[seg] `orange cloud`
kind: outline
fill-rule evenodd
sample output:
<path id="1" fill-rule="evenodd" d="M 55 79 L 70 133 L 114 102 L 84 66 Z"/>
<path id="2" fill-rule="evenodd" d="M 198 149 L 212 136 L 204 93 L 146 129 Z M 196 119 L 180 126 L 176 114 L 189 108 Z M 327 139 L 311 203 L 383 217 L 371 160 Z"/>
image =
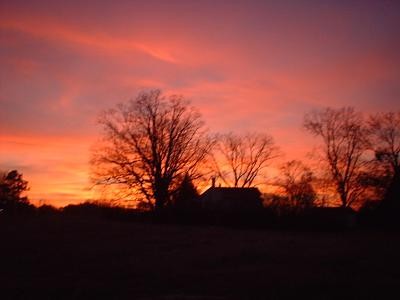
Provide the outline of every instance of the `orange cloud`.
<path id="1" fill-rule="evenodd" d="M 91 184 L 88 180 L 88 171 L 89 149 L 94 139 L 90 137 L 83 137 L 21 136 L 8 136 L 2 135 L 0 138 L 0 157 L 7 158 L 0 161 L 0 169 L 10 170 L 15 168 L 22 172 L 30 187 L 28 194 L 29 199 L 35 204 L 46 203 L 57 206 L 61 206 L 67 203 L 78 203 L 94 197 L 93 192 L 89 189 Z"/>

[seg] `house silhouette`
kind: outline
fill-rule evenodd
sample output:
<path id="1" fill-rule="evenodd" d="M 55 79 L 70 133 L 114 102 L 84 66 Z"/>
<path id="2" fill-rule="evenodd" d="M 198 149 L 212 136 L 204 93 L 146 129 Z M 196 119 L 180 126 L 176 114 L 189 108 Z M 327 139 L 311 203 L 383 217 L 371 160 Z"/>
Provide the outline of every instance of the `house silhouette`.
<path id="1" fill-rule="evenodd" d="M 261 198 L 261 194 L 258 188 L 243 188 L 221 187 L 217 187 L 213 186 L 200 195 L 199 200 L 202 209 L 209 211 L 225 213 L 235 213 L 254 212 L 259 210 L 263 207 Z"/>

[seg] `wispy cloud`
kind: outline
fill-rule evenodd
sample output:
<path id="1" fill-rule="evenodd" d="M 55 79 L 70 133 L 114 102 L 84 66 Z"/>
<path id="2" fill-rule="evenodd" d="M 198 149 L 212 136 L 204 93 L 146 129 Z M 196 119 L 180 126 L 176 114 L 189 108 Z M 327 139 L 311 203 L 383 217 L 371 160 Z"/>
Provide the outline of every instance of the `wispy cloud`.
<path id="1" fill-rule="evenodd" d="M 156 59 L 169 63 L 179 63 L 178 59 L 166 50 L 154 45 L 149 45 L 134 39 L 123 39 L 109 36 L 99 32 L 86 32 L 82 30 L 79 31 L 64 25 L 53 22 L 47 22 L 43 20 L 34 19 L 34 20 L 27 19 L 21 20 L 19 19 L 3 18 L 0 21 L 0 28 L 4 30 L 13 30 L 32 35 L 38 37 L 64 43 L 71 43 L 92 48 L 106 52 L 110 54 L 115 55 L 132 51 L 138 51 L 146 54 Z"/>

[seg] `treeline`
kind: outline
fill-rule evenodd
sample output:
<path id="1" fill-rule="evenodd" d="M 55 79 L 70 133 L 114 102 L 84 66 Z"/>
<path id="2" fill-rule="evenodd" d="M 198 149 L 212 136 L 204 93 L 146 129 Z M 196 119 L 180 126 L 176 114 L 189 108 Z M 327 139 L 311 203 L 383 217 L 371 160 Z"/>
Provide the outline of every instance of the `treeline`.
<path id="1" fill-rule="evenodd" d="M 381 221 L 369 214 L 358 213 L 350 209 L 334 208 L 322 208 L 314 207 L 295 214 L 293 212 L 279 213 L 272 207 L 264 207 L 259 210 L 250 212 L 215 212 L 203 209 L 198 206 L 194 209 L 183 208 L 172 205 L 167 207 L 161 211 L 147 211 L 110 205 L 110 203 L 86 202 L 79 204 L 72 204 L 59 208 L 49 205 L 42 205 L 38 207 L 31 205 L 27 205 L 22 209 L 0 214 L 0 218 L 40 219 L 62 220 L 74 220 L 78 222 L 91 222 L 106 221 L 151 224 L 187 225 L 196 226 L 221 226 L 246 229 L 278 229 L 320 231 L 333 231 L 360 228 L 389 228 L 399 228 L 397 223 L 391 224 Z"/>
<path id="2" fill-rule="evenodd" d="M 271 136 L 266 132 L 212 134 L 207 130 L 199 113 L 181 96 L 165 96 L 159 89 L 141 93 L 137 97 L 104 112 L 99 117 L 99 123 L 103 130 L 102 141 L 95 145 L 91 161 L 91 179 L 94 184 L 116 192 L 113 198 L 119 204 L 130 201 L 138 211 L 150 211 L 165 216 L 171 208 L 196 207 L 199 186 L 206 186 L 210 180 L 226 187 L 248 188 L 262 184 L 273 185 L 276 190 L 262 196 L 266 212 L 273 216 L 305 216 L 316 207 L 337 206 L 343 210 L 358 209 L 365 215 L 375 210 L 391 219 L 395 217 L 400 206 L 400 171 L 399 167 L 400 143 L 400 112 L 379 113 L 366 116 L 350 107 L 336 109 L 328 108 L 311 112 L 304 116 L 303 127 L 319 140 L 319 147 L 313 152 L 313 165 L 308 166 L 304 162 L 295 160 L 278 165 L 282 153 Z M 2 174 L 0 181 L 0 209 L 12 211 L 12 205 L 27 206 L 29 201 L 20 195 L 27 189 L 27 184 L 16 170 Z M 265 177 L 271 166 L 278 167 L 281 174 L 268 182 Z"/>
<path id="3" fill-rule="evenodd" d="M 277 179 L 266 181 L 264 178 L 272 164 L 276 164 L 281 153 L 273 138 L 266 132 L 239 134 L 235 133 L 219 134 L 211 134 L 205 129 L 205 125 L 197 111 L 181 96 L 164 96 L 159 89 L 138 94 L 138 97 L 102 113 L 98 121 L 103 129 L 103 143 L 97 144 L 91 161 L 93 182 L 97 185 L 115 187 L 119 192 L 118 197 L 132 199 L 140 206 L 153 210 L 161 210 L 171 204 L 183 181 L 188 179 L 198 186 L 209 182 L 211 177 L 223 186 L 234 187 L 251 187 L 261 184 L 271 184 L 278 188 L 274 195 L 266 200 L 267 204 L 301 210 L 313 206 L 328 206 L 333 204 L 345 208 L 359 208 L 365 205 L 371 207 L 382 201 L 388 208 L 398 204 L 400 136 L 400 112 L 380 113 L 365 117 L 353 108 L 347 107 L 336 109 L 330 108 L 314 111 L 305 115 L 303 126 L 309 133 L 319 139 L 319 147 L 314 153 L 313 161 L 318 166 L 308 166 L 302 161 L 289 161 L 280 167 L 281 174 Z"/>
<path id="4" fill-rule="evenodd" d="M 117 205 L 112 205 L 108 202 L 85 202 L 81 204 L 71 204 L 59 209 L 50 205 L 32 206 L 25 197 L 9 199 L 6 205 L 2 200 L 2 209 L 0 217 L 45 218 L 67 218 L 79 221 L 90 222 L 94 220 L 137 222 L 149 224 L 208 225 L 227 226 L 241 228 L 263 229 L 318 230 L 345 230 L 355 228 L 374 227 L 399 228 L 400 223 L 395 219 L 390 220 L 384 216 L 376 214 L 376 210 L 368 210 L 362 209 L 357 212 L 349 208 L 333 207 L 317 207 L 309 206 L 300 210 L 290 206 L 279 204 L 261 206 L 260 209 L 249 211 L 214 211 L 203 208 L 200 203 L 200 197 L 191 183 L 188 181 L 181 187 L 174 200 L 161 211 L 144 209 L 122 207 Z M 20 174 L 13 179 L 22 180 L 26 188 L 26 184 Z M 18 173 L 12 170 L 13 174 Z"/>

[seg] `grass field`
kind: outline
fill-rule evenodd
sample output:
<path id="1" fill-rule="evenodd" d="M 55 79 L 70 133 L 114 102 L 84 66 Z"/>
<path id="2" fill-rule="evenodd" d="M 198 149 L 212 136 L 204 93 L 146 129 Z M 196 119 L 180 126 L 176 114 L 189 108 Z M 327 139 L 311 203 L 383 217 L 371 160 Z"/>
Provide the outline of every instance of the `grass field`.
<path id="1" fill-rule="evenodd" d="M 90 298 L 125 299 L 271 299 L 307 297 L 321 299 L 365 298 L 378 299 L 400 299 L 400 234 L 375 231 L 319 232 L 256 230 L 243 230 L 218 227 L 184 226 L 136 223 L 66 217 L 31 218 L 0 219 L 0 291 L 0 299 L 29 299 L 33 298 L 50 299 L 86 299 Z"/>

